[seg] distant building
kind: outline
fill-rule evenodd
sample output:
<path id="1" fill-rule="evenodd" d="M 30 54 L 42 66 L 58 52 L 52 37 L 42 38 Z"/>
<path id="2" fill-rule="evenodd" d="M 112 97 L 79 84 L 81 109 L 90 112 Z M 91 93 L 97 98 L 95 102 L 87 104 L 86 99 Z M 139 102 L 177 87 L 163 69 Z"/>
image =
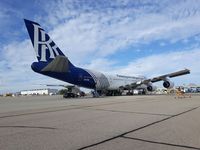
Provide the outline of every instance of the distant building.
<path id="1" fill-rule="evenodd" d="M 21 95 L 54 95 L 58 93 L 58 90 L 56 89 L 51 89 L 47 88 L 49 89 L 40 89 L 26 90 L 20 92 Z"/>

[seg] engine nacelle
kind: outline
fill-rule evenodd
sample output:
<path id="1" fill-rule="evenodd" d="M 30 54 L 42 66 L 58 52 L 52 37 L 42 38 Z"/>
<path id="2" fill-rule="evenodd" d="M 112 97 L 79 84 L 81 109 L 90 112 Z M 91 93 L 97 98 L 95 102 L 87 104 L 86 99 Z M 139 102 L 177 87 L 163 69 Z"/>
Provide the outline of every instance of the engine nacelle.
<path id="1" fill-rule="evenodd" d="M 163 82 L 163 85 L 164 87 L 169 89 L 174 87 L 174 83 L 169 80 L 167 80 Z"/>
<path id="2" fill-rule="evenodd" d="M 156 90 L 157 87 L 155 86 L 150 82 L 147 86 L 147 90 L 151 92 Z"/>

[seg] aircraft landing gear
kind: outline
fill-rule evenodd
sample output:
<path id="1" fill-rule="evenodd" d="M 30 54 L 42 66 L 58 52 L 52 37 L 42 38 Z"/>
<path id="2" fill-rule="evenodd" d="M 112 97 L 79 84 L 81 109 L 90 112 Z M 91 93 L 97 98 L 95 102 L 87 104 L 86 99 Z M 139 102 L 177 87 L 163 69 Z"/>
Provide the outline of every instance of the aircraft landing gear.
<path id="1" fill-rule="evenodd" d="M 106 95 L 107 96 L 118 96 L 122 95 L 121 91 L 117 90 L 111 90 L 107 92 Z"/>
<path id="2" fill-rule="evenodd" d="M 93 91 L 92 92 L 93 97 L 99 97 L 100 96 L 97 90 L 96 89 Z"/>

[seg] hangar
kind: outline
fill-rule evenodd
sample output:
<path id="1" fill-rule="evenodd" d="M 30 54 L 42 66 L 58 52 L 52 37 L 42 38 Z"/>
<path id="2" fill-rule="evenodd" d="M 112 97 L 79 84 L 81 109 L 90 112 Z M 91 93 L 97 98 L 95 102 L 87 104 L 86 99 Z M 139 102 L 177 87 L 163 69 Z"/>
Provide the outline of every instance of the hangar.
<path id="1" fill-rule="evenodd" d="M 44 89 L 40 89 L 26 90 L 20 92 L 21 95 L 54 95 L 58 93 L 58 90 L 56 89 L 51 89 L 48 88 Z"/>

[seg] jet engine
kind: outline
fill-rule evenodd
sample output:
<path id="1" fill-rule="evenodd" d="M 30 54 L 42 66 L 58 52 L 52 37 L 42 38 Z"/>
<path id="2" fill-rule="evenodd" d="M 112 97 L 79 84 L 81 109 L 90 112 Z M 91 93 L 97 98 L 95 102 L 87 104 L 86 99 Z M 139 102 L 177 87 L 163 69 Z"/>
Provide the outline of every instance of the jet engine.
<path id="1" fill-rule="evenodd" d="M 156 86 L 155 86 L 150 82 L 147 86 L 147 90 L 151 92 L 156 90 Z"/>
<path id="2" fill-rule="evenodd" d="M 164 87 L 169 89 L 174 87 L 174 83 L 169 80 L 165 80 L 163 83 L 163 85 Z"/>

